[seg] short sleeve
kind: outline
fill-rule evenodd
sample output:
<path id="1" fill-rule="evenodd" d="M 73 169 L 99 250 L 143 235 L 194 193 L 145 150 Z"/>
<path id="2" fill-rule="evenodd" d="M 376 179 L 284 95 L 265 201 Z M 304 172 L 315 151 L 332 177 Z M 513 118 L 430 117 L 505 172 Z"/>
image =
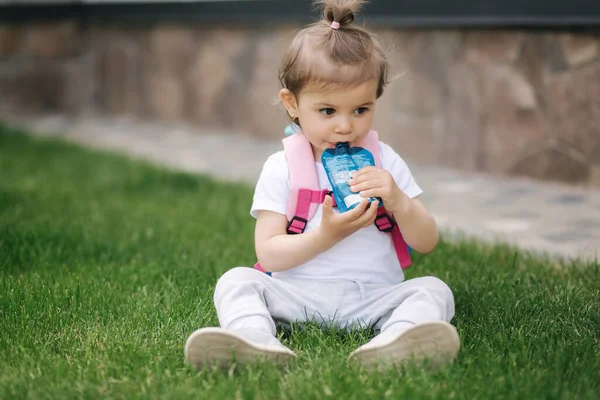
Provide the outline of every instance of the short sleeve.
<path id="1" fill-rule="evenodd" d="M 256 185 L 250 213 L 252 217 L 257 218 L 259 211 L 264 210 L 271 211 L 285 215 L 287 214 L 287 206 L 289 198 L 290 185 L 289 180 L 289 172 L 284 152 L 282 151 L 271 155 L 264 164 L 260 175 Z"/>
<path id="2" fill-rule="evenodd" d="M 380 151 L 382 167 L 390 172 L 399 188 L 411 199 L 416 197 L 423 193 L 422 189 L 418 186 L 407 164 L 390 146 L 380 141 Z"/>

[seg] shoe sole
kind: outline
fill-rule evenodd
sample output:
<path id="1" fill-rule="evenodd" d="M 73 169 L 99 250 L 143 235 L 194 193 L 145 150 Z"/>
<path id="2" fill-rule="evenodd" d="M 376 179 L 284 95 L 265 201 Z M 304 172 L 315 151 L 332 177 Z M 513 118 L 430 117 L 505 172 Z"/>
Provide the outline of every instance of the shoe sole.
<path id="1" fill-rule="evenodd" d="M 245 340 L 239 336 L 231 332 L 218 328 L 204 328 L 196 331 L 190 335 L 185 344 L 185 359 L 193 366 L 199 370 L 216 364 L 220 368 L 228 368 L 234 361 L 238 364 L 250 364 L 255 362 L 260 359 L 271 362 L 282 364 L 297 357 L 293 352 L 266 347 L 257 346 Z"/>
<path id="2" fill-rule="evenodd" d="M 460 340 L 455 327 L 445 322 L 436 321 L 418 324 L 405 331 L 393 341 L 376 347 L 355 350 L 349 357 L 350 362 L 356 361 L 366 366 L 373 366 L 380 364 L 392 363 L 397 365 L 412 362 L 421 363 L 427 359 L 428 365 L 435 369 L 450 363 L 456 358 L 460 347 Z"/>

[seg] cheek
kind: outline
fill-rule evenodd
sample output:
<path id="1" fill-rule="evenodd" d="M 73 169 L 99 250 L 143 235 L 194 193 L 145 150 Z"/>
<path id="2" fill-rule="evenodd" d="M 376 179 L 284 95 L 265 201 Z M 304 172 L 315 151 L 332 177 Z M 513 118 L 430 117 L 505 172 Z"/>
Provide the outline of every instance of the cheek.
<path id="1" fill-rule="evenodd" d="M 368 115 L 364 117 L 360 120 L 362 124 L 366 125 L 370 125 L 373 119 L 374 115 L 373 113 L 369 113 Z"/>
<path id="2" fill-rule="evenodd" d="M 308 117 L 301 120 L 302 127 L 304 131 L 310 135 L 315 136 L 321 136 L 322 132 L 326 131 L 326 124 L 324 124 L 316 118 L 312 117 Z"/>
<path id="3" fill-rule="evenodd" d="M 371 127 L 373 118 L 372 119 L 372 115 L 369 116 L 361 119 L 359 125 L 358 125 L 362 131 L 363 130 L 369 131 Z"/>

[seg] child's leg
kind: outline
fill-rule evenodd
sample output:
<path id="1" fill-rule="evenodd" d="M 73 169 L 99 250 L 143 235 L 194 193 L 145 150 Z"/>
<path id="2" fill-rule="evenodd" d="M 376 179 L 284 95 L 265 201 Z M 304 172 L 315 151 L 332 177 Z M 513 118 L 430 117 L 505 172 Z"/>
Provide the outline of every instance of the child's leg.
<path id="1" fill-rule="evenodd" d="M 191 334 L 186 344 L 186 358 L 199 369 L 206 364 L 216 363 L 225 366 L 230 364 L 233 352 L 239 363 L 253 362 L 259 356 L 274 361 L 283 361 L 296 356 L 293 352 L 281 344 L 275 336 L 276 330 L 273 317 L 292 322 L 306 320 L 319 313 L 319 299 L 311 295 L 311 291 L 269 276 L 254 269 L 239 266 L 227 272 L 219 279 L 215 291 L 214 300 L 221 328 L 202 328 Z"/>
<path id="2" fill-rule="evenodd" d="M 281 282 L 257 270 L 243 267 L 239 267 L 228 271 L 218 280 L 214 295 L 214 302 L 221 328 L 232 330 L 253 330 L 260 331 L 273 338 L 276 332 L 275 324 L 267 306 L 266 292 L 277 291 L 276 287 Z"/>
<path id="3" fill-rule="evenodd" d="M 454 315 L 454 298 L 451 289 L 442 281 L 435 277 L 422 277 L 409 280 L 393 287 L 391 293 L 387 294 L 385 290 L 378 294 L 384 297 L 379 300 L 385 302 L 380 312 L 384 312 L 376 327 L 381 328 L 381 333 L 388 332 L 397 332 L 416 324 L 423 322 L 438 321 L 450 322 Z M 392 309 L 386 310 L 385 303 L 392 305 Z M 374 292 L 376 300 L 378 293 Z"/>
<path id="4" fill-rule="evenodd" d="M 369 318 L 373 321 L 377 321 L 375 327 L 381 329 L 381 333 L 369 342 L 352 353 L 351 358 L 370 364 L 387 360 L 396 363 L 413 358 L 418 359 L 429 358 L 432 363 L 440 365 L 450 361 L 456 356 L 459 346 L 459 339 L 455 329 L 449 323 L 454 315 L 454 302 L 452 292 L 444 282 L 434 277 L 424 277 L 410 280 L 394 286 L 375 288 L 371 293 L 367 292 L 365 302 L 354 310 L 359 318 Z"/>
<path id="5" fill-rule="evenodd" d="M 228 271 L 219 280 L 215 290 L 214 299 L 220 325 L 223 329 L 238 330 L 250 329 L 262 331 L 272 336 L 277 332 L 274 319 L 289 322 L 303 322 L 323 315 L 327 315 L 331 312 L 327 307 L 332 302 L 330 293 L 336 293 L 335 288 L 331 288 L 327 292 L 322 288 L 329 288 L 330 285 L 308 280 L 285 280 L 271 277 L 254 269 L 243 267 L 239 267 Z"/>

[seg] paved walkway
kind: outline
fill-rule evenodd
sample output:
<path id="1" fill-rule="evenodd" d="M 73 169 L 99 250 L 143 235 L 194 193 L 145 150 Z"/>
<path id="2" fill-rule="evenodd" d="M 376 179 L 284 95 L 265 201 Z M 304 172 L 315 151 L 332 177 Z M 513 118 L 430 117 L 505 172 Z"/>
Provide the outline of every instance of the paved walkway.
<path id="1" fill-rule="evenodd" d="M 600 259 L 600 190 L 591 190 L 522 179 L 503 180 L 486 175 L 461 172 L 438 167 L 411 165 L 412 173 L 424 191 L 422 200 L 435 217 L 442 230 L 460 235 L 474 235 L 485 240 L 507 242 L 533 251 L 566 258 Z M 197 173 L 207 173 L 224 180 L 239 180 L 254 184 L 268 155 L 281 149 L 281 142 L 254 139 L 231 132 L 203 131 L 184 126 L 161 123 L 142 124 L 124 119 L 110 120 L 91 118 L 70 119 L 63 116 L 48 116 L 24 120 L 4 119 L 11 123 L 25 127 L 40 135 L 56 136 L 95 148 L 105 149 L 145 159 L 180 170 Z"/>

